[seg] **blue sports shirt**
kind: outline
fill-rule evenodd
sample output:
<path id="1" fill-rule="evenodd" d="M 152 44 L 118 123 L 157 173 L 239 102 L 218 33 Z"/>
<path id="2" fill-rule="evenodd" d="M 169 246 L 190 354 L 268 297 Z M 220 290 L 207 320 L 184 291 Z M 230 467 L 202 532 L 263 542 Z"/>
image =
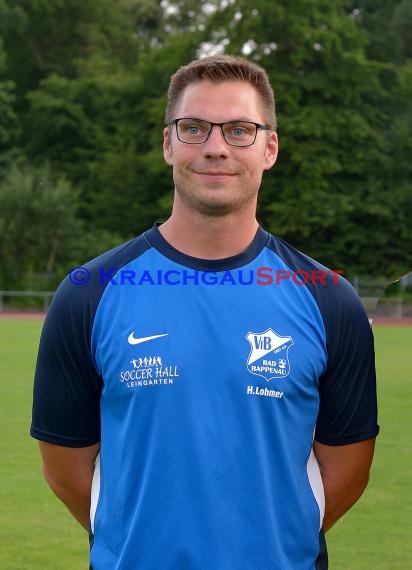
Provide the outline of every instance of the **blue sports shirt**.
<path id="1" fill-rule="evenodd" d="M 42 331 L 34 388 L 32 436 L 43 441 L 72 448 L 101 443 L 93 481 L 90 519 L 91 539 L 90 567 L 95 570 L 326 570 L 327 556 L 322 529 L 324 494 L 318 465 L 312 450 L 314 439 L 326 445 L 344 445 L 374 437 L 378 434 L 373 339 L 369 323 L 358 297 L 348 282 L 260 227 L 251 245 L 239 255 L 220 260 L 204 260 L 185 255 L 168 245 L 155 225 L 151 230 L 87 263 L 83 284 L 76 284 L 74 272 L 64 280 L 55 295 Z"/>

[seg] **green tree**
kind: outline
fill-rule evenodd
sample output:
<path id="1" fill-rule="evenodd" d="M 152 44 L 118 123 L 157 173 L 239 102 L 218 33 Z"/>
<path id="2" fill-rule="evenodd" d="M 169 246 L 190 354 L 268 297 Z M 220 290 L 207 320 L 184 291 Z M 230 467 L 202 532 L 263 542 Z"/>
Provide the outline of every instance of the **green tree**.
<path id="1" fill-rule="evenodd" d="M 6 178 L 0 185 L 0 289 L 23 289 L 54 288 L 68 271 L 121 242 L 121 236 L 105 231 L 98 231 L 89 228 L 78 216 L 78 193 L 65 178 L 53 175 L 48 165 L 37 167 L 19 165 L 11 168 Z"/>
<path id="2" fill-rule="evenodd" d="M 0 217 L 1 251 L 0 260 L 1 266 L 2 288 L 12 288 L 22 284 L 23 278 L 29 272 L 39 272 L 50 273 L 54 271 L 56 263 L 69 249 L 75 235 L 79 228 L 75 215 L 75 196 L 69 183 L 63 179 L 53 180 L 47 167 L 36 169 L 25 167 L 24 169 L 12 168 L 0 187 Z"/>
<path id="3" fill-rule="evenodd" d="M 3 0 L 0 4 L 0 30 L 7 54 L 8 76 L 16 83 L 20 106 L 24 106 L 24 94 L 37 87 L 40 81 L 53 73 L 66 77 L 76 77 L 78 62 L 89 58 L 95 54 L 106 54 L 124 65 L 133 62 L 138 52 L 138 45 L 134 37 L 134 22 L 127 2 L 107 0 Z"/>
<path id="4" fill-rule="evenodd" d="M 54 171 L 64 173 L 81 191 L 82 216 L 97 227 L 116 232 L 121 218 L 121 234 L 127 237 L 145 229 L 156 219 L 166 216 L 170 208 L 172 183 L 169 171 L 163 160 L 162 143 L 167 86 L 171 75 L 189 52 L 195 57 L 198 44 L 195 34 L 183 34 L 162 45 L 146 50 L 133 66 L 123 67 L 100 55 L 96 55 L 79 65 L 77 78 L 65 78 L 55 74 L 43 80 L 38 88 L 27 95 L 30 107 L 26 114 L 26 152 L 32 161 L 48 159 Z"/>
<path id="5" fill-rule="evenodd" d="M 412 22 L 412 0 L 352 0 L 349 7 L 352 18 L 360 28 L 367 33 L 367 53 L 370 58 L 383 62 L 400 61 L 407 57 L 411 57 L 412 51 L 412 42 L 410 33 Z"/>
<path id="6" fill-rule="evenodd" d="M 409 39 L 401 25 L 408 12 L 409 0 L 383 1 L 301 0 L 291 3 L 285 0 L 227 1 L 168 0 L 161 3 L 150 0 L 52 0 L 0 0 L 0 34 L 4 39 L 7 68 L 2 81 L 13 81 L 0 87 L 0 106 L 6 110 L 0 118 L 0 133 L 15 136 L 16 131 L 5 117 L 18 113 L 16 128 L 21 125 L 20 147 L 32 164 L 42 165 L 46 160 L 57 177 L 65 176 L 79 192 L 77 216 L 97 231 L 119 232 L 126 238 L 145 229 L 156 219 L 167 217 L 172 200 L 172 180 L 162 155 L 163 117 L 169 78 L 176 68 L 197 56 L 218 51 L 243 54 L 267 68 L 278 99 L 280 154 L 278 165 L 263 179 L 258 216 L 266 227 L 332 267 L 351 272 L 386 273 L 391 266 L 407 263 L 409 178 L 410 100 L 408 61 Z M 393 256 L 393 235 L 403 236 L 401 252 Z M 399 43 L 388 50 L 391 36 L 398 29 Z M 3 139 L 4 153 L 12 147 L 10 139 Z"/>
<path id="7" fill-rule="evenodd" d="M 18 118 L 13 108 L 14 101 L 13 84 L 9 81 L 0 81 L 0 180 L 4 177 L 12 162 L 17 159 L 20 153 L 17 145 L 20 132 L 18 122 Z"/>
<path id="8" fill-rule="evenodd" d="M 412 36 L 411 32 L 412 28 L 412 0 L 404 0 L 395 7 L 390 24 L 390 35 L 393 40 L 393 48 L 396 61 L 404 63 L 408 59 L 412 59 Z"/>
<path id="9" fill-rule="evenodd" d="M 183 33 L 174 36 L 160 45 L 152 48 L 139 60 L 132 75 L 123 84 L 116 107 L 118 114 L 118 127 L 108 139 L 102 157 L 93 165 L 93 175 L 90 180 L 92 209 L 95 221 L 115 232 L 121 222 L 122 231 L 128 234 L 136 234 L 146 229 L 156 220 L 165 219 L 171 210 L 173 184 L 169 168 L 164 162 L 162 149 L 166 95 L 170 76 L 187 58 L 191 59 L 195 57 L 199 41 L 196 33 Z"/>
<path id="10" fill-rule="evenodd" d="M 373 220 L 374 225 L 380 232 L 377 244 L 382 266 L 387 268 L 388 275 L 399 275 L 409 271 L 412 265 L 412 235 L 410 228 L 412 201 L 412 176 L 410 160 L 412 135 L 412 89 L 411 72 L 412 40 L 410 32 L 412 24 L 412 2 L 408 0 L 354 0 L 352 7 L 355 20 L 358 26 L 367 33 L 367 55 L 385 64 L 381 67 L 380 80 L 389 94 L 382 105 L 385 119 L 381 124 L 380 132 L 387 148 L 387 157 L 385 169 L 380 168 L 384 191 L 380 203 L 380 215 Z"/>
<path id="11" fill-rule="evenodd" d="M 3 178 L 12 161 L 16 159 L 19 153 L 17 147 L 20 131 L 19 124 L 19 120 L 14 108 L 15 99 L 13 82 L 4 78 L 5 58 L 5 54 L 2 47 L 1 37 L 0 39 L 0 180 Z"/>
<path id="12" fill-rule="evenodd" d="M 65 272 L 118 242 L 120 237 L 111 235 L 106 232 L 90 232 L 77 215 L 77 193 L 66 179 L 53 176 L 48 166 L 34 168 L 27 165 L 23 167 L 12 167 L 7 177 L 0 185 L 0 289 L 55 287 Z"/>
<path id="13" fill-rule="evenodd" d="M 277 97 L 279 121 L 280 153 L 278 164 L 263 180 L 258 217 L 266 227 L 330 266 L 349 272 L 368 272 L 379 273 L 386 270 L 376 244 L 381 243 L 382 223 L 390 218 L 391 206 L 384 179 L 389 167 L 389 144 L 382 135 L 382 126 L 387 120 L 387 104 L 389 96 L 382 83 L 381 74 L 386 66 L 369 60 L 366 55 L 367 37 L 347 11 L 347 2 L 340 1 L 332 3 L 326 0 L 300 0 L 294 3 L 280 1 L 275 4 L 262 0 L 252 4 L 241 0 L 216 12 L 209 22 L 210 39 L 227 52 L 244 54 L 261 64 L 267 69 Z"/>
<path id="14" fill-rule="evenodd" d="M 410 271 L 412 267 L 412 232 L 411 228 L 412 212 L 412 164 L 410 158 L 412 154 L 412 60 L 408 60 L 398 71 L 399 80 L 392 96 L 393 100 L 391 107 L 392 111 L 384 135 L 388 139 L 389 151 L 389 167 L 385 177 L 386 198 L 390 205 L 388 209 L 389 211 L 383 233 L 385 241 L 384 252 L 387 266 L 391 268 L 391 275 L 399 276 Z"/>

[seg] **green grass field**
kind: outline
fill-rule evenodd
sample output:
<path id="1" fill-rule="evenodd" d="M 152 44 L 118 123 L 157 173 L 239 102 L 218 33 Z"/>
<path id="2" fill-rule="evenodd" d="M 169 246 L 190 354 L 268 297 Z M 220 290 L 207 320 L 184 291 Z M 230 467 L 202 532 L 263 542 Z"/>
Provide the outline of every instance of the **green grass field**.
<path id="1" fill-rule="evenodd" d="M 72 519 L 64 507 L 52 494 L 43 482 L 36 442 L 28 436 L 31 412 L 32 380 L 41 322 L 26 320 L 0 320 L 0 427 L 1 431 L 0 476 L 0 570 L 82 570 L 88 567 L 88 535 Z M 412 553 L 411 529 L 412 511 L 410 492 L 412 477 L 411 421 L 412 385 L 410 378 L 412 359 L 412 327 L 375 327 L 379 392 L 381 433 L 379 437 L 370 485 L 362 499 L 328 534 L 328 541 L 331 570 L 404 570 L 411 567 Z"/>

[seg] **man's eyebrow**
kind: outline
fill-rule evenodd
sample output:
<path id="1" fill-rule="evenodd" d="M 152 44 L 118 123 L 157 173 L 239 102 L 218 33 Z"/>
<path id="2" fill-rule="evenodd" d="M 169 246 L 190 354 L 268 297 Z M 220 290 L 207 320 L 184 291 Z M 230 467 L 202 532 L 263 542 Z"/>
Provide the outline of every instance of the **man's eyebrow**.
<path id="1" fill-rule="evenodd" d="M 227 119 L 223 121 L 211 121 L 211 120 L 200 117 L 194 116 L 183 116 L 179 118 L 182 119 L 188 119 L 204 121 L 212 123 L 220 123 L 241 122 L 248 122 L 261 124 L 259 123 L 261 122 L 250 118 L 238 118 L 240 117 L 235 118 Z"/>

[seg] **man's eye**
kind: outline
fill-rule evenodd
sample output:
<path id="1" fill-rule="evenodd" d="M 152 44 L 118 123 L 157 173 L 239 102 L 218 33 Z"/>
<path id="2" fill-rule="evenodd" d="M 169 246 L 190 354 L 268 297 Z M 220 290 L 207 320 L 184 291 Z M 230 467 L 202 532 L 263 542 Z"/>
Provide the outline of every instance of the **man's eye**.
<path id="1" fill-rule="evenodd" d="M 239 137 L 246 135 L 247 133 L 246 129 L 242 127 L 235 127 L 234 129 L 233 127 L 232 133 L 234 136 Z"/>
<path id="2" fill-rule="evenodd" d="M 187 129 L 188 133 L 194 135 L 198 134 L 199 130 L 199 127 L 197 126 L 188 126 Z"/>

